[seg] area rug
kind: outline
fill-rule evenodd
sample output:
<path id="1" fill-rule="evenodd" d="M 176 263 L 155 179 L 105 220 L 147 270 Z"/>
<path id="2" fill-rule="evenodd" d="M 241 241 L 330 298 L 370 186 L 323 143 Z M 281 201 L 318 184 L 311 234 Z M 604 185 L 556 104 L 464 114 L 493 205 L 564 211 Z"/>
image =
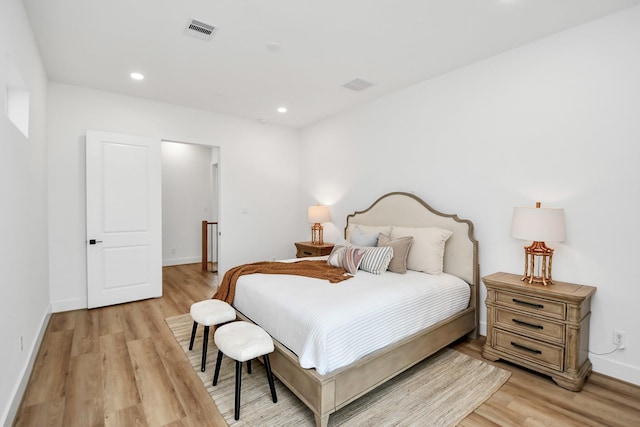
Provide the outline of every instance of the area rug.
<path id="1" fill-rule="evenodd" d="M 509 372 L 450 349 L 445 348 L 437 353 L 331 415 L 329 419 L 329 427 L 342 426 L 454 426 L 477 408 L 502 386 L 510 376 Z M 212 385 L 217 350 L 211 337 L 205 373 L 200 371 L 203 327 L 199 328 L 193 350 L 188 350 L 192 321 L 191 316 L 187 314 L 166 319 L 169 327 L 229 426 L 276 426 L 315 427 L 314 414 L 276 378 L 275 384 L 278 397 L 277 404 L 272 401 L 263 365 L 257 361 L 252 364 L 253 370 L 250 376 L 243 367 L 240 420 L 234 420 L 235 362 L 224 356 L 217 387 Z"/>

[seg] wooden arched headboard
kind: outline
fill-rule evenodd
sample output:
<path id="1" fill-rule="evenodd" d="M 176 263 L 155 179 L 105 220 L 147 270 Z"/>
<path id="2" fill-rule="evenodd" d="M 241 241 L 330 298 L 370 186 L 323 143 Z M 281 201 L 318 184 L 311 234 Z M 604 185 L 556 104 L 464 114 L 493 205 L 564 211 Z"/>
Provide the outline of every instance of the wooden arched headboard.
<path id="1" fill-rule="evenodd" d="M 421 199 L 412 194 L 403 192 L 394 192 L 382 196 L 378 199 L 366 210 L 355 212 L 347 216 L 345 231 L 345 239 L 349 240 L 351 230 L 355 224 L 375 226 L 432 227 L 438 227 L 452 231 L 452 236 L 446 241 L 444 257 L 444 272 L 460 277 L 468 283 L 472 289 L 470 306 L 478 308 L 479 289 L 478 241 L 473 237 L 474 227 L 471 221 L 459 218 L 454 214 L 444 214 L 434 209 Z"/>

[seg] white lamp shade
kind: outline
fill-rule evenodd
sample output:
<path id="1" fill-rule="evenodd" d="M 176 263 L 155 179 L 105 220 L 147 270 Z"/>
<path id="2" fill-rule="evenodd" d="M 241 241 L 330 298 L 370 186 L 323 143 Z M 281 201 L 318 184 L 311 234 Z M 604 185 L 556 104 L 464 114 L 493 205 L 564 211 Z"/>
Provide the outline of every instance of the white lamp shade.
<path id="1" fill-rule="evenodd" d="M 330 221 L 330 211 L 328 206 L 322 206 L 319 205 L 315 206 L 310 206 L 308 209 L 308 223 L 322 223 Z"/>
<path id="2" fill-rule="evenodd" d="M 520 207 L 515 207 L 513 211 L 511 230 L 511 237 L 522 240 L 545 242 L 561 242 L 565 240 L 565 228 L 564 209 L 552 208 Z"/>

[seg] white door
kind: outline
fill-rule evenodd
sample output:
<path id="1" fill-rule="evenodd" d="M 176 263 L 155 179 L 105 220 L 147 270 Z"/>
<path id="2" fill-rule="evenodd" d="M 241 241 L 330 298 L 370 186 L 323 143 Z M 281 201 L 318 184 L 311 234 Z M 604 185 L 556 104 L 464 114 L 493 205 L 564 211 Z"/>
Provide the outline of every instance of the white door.
<path id="1" fill-rule="evenodd" d="M 86 154 L 87 243 L 88 307 L 91 308 L 162 296 L 161 173 L 160 140 L 105 132 L 87 131 Z"/>

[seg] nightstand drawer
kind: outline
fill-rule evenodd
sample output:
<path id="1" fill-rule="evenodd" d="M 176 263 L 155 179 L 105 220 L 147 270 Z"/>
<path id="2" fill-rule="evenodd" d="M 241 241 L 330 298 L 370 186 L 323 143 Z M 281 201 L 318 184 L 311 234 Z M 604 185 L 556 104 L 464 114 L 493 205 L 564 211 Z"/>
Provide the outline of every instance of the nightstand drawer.
<path id="1" fill-rule="evenodd" d="M 564 344 L 565 340 L 565 324 L 527 315 L 521 312 L 516 312 L 500 308 L 495 309 L 495 316 L 494 325 L 508 330 L 535 338 L 551 341 L 560 344 Z"/>
<path id="2" fill-rule="evenodd" d="M 496 303 L 503 306 L 512 308 L 515 310 L 523 312 L 534 313 L 538 315 L 565 321 L 566 315 L 566 304 L 562 302 L 542 299 L 525 295 L 502 291 L 496 291 Z"/>
<path id="3" fill-rule="evenodd" d="M 564 348 L 555 346 L 497 329 L 495 329 L 495 348 L 523 359 L 529 360 L 556 370 L 563 371 Z"/>
<path id="4" fill-rule="evenodd" d="M 320 245 L 318 244 L 314 244 L 311 242 L 295 242 L 296 250 L 297 250 L 296 255 L 297 258 L 322 256 L 330 254 L 334 246 L 333 244 L 325 243 Z"/>
<path id="5" fill-rule="evenodd" d="M 322 254 L 315 248 L 298 248 L 297 250 L 296 257 L 300 258 L 301 257 L 310 257 L 319 256 Z"/>

